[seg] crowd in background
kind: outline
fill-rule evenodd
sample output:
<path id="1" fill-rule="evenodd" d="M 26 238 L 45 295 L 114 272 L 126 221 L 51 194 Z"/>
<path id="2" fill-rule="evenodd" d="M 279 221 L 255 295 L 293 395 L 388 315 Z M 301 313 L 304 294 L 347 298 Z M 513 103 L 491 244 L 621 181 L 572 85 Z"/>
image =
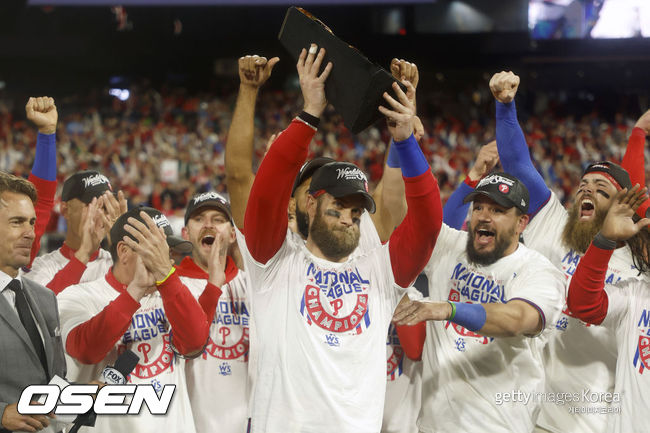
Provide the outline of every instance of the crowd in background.
<path id="1" fill-rule="evenodd" d="M 96 169 L 108 176 L 115 188 L 123 190 L 131 204 L 146 204 L 159 209 L 171 217 L 181 217 L 188 200 L 194 193 L 213 189 L 227 195 L 223 158 L 237 90 L 192 94 L 183 88 L 171 87 L 160 90 L 132 88 L 127 101 L 105 96 L 94 98 L 88 103 L 79 95 L 73 104 L 57 99 L 60 119 L 57 134 L 59 187 L 70 174 L 82 169 Z M 629 134 L 640 113 L 618 114 L 612 119 L 606 119 L 596 111 L 582 116 L 560 115 L 562 111 L 547 100 L 533 100 L 534 115 L 519 107 L 519 117 L 534 161 L 549 186 L 565 205 L 587 164 L 597 160 L 621 161 Z M 419 114 L 426 132 L 420 143 L 440 184 L 443 204 L 467 173 L 480 146 L 495 138 L 494 105 L 487 84 L 473 90 L 457 93 L 418 93 Z M 330 105 L 311 146 L 310 157 L 322 155 L 353 162 L 363 168 L 369 176 L 372 189 L 381 176 L 389 134 L 382 121 L 355 137 L 343 124 L 341 118 Z M 26 176 L 32 164 L 33 152 L 37 132 L 26 122 L 19 106 L 0 100 L 0 170 Z M 258 165 L 264 154 L 269 137 L 285 128 L 298 112 L 301 103 L 299 91 L 262 89 L 257 106 L 254 166 Z M 62 231 L 63 218 L 52 218 L 48 232 Z M 431 109 L 444 104 L 446 115 L 439 115 L 440 110 Z M 454 110 L 453 106 L 462 107 L 464 111 Z"/>

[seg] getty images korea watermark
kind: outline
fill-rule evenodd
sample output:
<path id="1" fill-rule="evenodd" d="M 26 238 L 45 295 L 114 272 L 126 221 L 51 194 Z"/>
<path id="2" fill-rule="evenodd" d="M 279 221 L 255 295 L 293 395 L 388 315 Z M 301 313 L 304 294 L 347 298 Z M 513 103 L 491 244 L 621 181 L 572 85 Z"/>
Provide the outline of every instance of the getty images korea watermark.
<path id="1" fill-rule="evenodd" d="M 585 389 L 581 392 L 560 392 L 556 393 L 548 392 L 527 392 L 519 390 L 514 390 L 495 394 L 495 404 L 498 406 L 508 403 L 521 404 L 525 405 L 542 403 L 549 404 L 555 404 L 559 406 L 567 406 L 568 413 L 575 414 L 583 414 L 587 413 L 600 414 L 616 414 L 621 412 L 621 408 L 619 404 L 621 400 L 621 394 L 617 392 L 599 392 Z"/>

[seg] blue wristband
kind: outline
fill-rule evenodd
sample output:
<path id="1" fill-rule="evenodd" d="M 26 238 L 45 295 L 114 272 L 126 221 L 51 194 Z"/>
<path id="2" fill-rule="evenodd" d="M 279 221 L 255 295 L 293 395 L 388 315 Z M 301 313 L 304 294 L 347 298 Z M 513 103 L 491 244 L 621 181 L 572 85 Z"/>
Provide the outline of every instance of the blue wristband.
<path id="1" fill-rule="evenodd" d="M 400 168 L 400 160 L 398 152 L 395 148 L 395 146 L 393 141 L 391 138 L 391 143 L 386 161 L 386 163 L 389 167 L 394 168 Z"/>
<path id="2" fill-rule="evenodd" d="M 416 177 L 430 170 L 430 167 L 413 134 L 411 134 L 406 140 L 393 143 L 393 147 L 397 150 L 402 171 L 403 177 Z"/>
<path id="3" fill-rule="evenodd" d="M 56 134 L 44 134 L 38 133 L 34 161 L 33 166 L 31 171 L 33 175 L 47 181 L 52 181 L 56 180 L 57 169 L 56 158 Z"/>
<path id="4" fill-rule="evenodd" d="M 484 307 L 480 304 L 474 304 L 459 302 L 454 302 L 455 307 L 455 314 L 451 320 L 452 322 L 462 326 L 468 330 L 475 332 L 480 330 L 485 325 L 486 319 L 486 312 Z"/>

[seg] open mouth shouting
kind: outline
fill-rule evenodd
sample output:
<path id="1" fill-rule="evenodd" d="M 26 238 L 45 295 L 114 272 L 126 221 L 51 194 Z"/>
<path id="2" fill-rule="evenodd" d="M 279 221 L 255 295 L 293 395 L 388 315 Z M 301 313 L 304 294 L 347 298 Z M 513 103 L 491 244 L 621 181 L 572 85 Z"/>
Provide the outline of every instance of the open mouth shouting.
<path id="1" fill-rule="evenodd" d="M 595 206 L 593 200 L 588 198 L 586 198 L 582 200 L 580 208 L 580 220 L 587 220 L 591 218 L 595 213 Z"/>
<path id="2" fill-rule="evenodd" d="M 200 238 L 200 242 L 202 247 L 211 248 L 216 238 L 214 233 L 210 233 L 209 234 L 205 234 Z"/>
<path id="3" fill-rule="evenodd" d="M 495 239 L 495 232 L 490 230 L 486 228 L 479 228 L 481 229 L 476 229 L 474 233 L 475 235 L 474 239 L 477 246 L 487 246 L 493 243 Z"/>

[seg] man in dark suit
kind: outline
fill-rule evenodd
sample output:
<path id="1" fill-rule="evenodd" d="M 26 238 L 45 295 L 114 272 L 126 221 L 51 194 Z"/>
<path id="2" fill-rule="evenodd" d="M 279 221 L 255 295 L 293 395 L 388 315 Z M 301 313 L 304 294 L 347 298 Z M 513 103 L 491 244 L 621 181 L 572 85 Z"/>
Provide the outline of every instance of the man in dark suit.
<path id="1" fill-rule="evenodd" d="M 34 432 L 49 426 L 49 417 L 40 415 L 22 415 L 17 412 L 17 403 L 24 388 L 32 384 L 46 384 L 55 374 L 65 378 L 65 361 L 59 328 L 59 319 L 56 298 L 52 291 L 20 275 L 19 270 L 29 264 L 30 252 L 34 238 L 36 189 L 27 180 L 0 172 L 0 415 L 0 433 L 16 430 Z"/>

